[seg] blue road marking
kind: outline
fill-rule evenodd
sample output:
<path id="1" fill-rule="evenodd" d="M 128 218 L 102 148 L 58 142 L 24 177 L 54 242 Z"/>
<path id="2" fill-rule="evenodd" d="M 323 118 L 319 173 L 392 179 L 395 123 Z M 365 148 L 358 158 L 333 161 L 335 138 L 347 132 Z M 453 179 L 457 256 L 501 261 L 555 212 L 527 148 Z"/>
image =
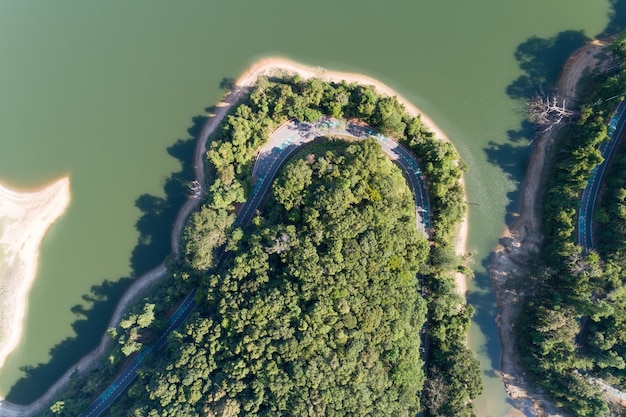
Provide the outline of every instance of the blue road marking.
<path id="1" fill-rule="evenodd" d="M 619 119 L 615 114 L 610 121 L 609 123 L 608 134 L 610 136 L 612 136 L 617 126 L 618 120 Z"/>
<path id="2" fill-rule="evenodd" d="M 261 186 L 264 180 L 264 176 L 259 176 L 253 188 L 253 194 L 257 194 L 256 193 Z"/>

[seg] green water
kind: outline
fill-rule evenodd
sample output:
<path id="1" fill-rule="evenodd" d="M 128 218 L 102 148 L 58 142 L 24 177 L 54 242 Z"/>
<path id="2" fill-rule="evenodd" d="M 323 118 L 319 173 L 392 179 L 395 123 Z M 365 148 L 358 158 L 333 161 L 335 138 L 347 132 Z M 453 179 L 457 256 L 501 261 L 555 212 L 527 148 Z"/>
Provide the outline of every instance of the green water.
<path id="1" fill-rule="evenodd" d="M 125 1 L 89 2 L 64 0 L 55 2 L 3 0 L 0 6 L 0 180 L 18 187 L 35 187 L 67 173 L 71 177 L 72 201 L 69 209 L 44 240 L 37 279 L 30 296 L 23 340 L 0 374 L 0 393 L 17 402 L 32 402 L 78 358 L 95 346 L 117 300 L 132 278 L 161 261 L 168 248 L 169 229 L 180 197 L 170 204 L 164 200 L 180 191 L 169 176 L 181 170 L 181 159 L 189 161 L 190 147 L 182 145 L 167 153 L 179 139 L 188 140 L 193 117 L 217 102 L 222 93 L 218 87 L 223 77 L 236 77 L 256 58 L 279 54 L 312 65 L 365 73 L 384 81 L 413 101 L 447 132 L 471 167 L 466 183 L 472 205 L 470 246 L 480 251 L 476 257 L 477 278 L 468 297 L 478 310 L 471 334 L 471 344 L 483 363 L 485 392 L 476 402 L 481 416 L 501 416 L 509 409 L 502 386 L 495 375 L 501 357 L 494 319 L 496 312 L 484 267 L 509 215 L 516 210 L 517 190 L 531 149 L 524 134 L 515 140 L 509 132 L 521 129 L 520 105 L 507 92 L 507 87 L 523 73 L 514 55 L 517 47 L 533 36 L 550 39 L 565 30 L 584 30 L 590 37 L 604 30 L 609 21 L 610 5 L 608 0 L 566 0 L 510 2 L 483 0 L 464 2 L 415 0 L 290 2 L 284 1 Z M 548 59 L 541 71 L 554 69 L 559 59 Z M 569 53 L 566 40 L 556 46 L 554 52 Z"/>

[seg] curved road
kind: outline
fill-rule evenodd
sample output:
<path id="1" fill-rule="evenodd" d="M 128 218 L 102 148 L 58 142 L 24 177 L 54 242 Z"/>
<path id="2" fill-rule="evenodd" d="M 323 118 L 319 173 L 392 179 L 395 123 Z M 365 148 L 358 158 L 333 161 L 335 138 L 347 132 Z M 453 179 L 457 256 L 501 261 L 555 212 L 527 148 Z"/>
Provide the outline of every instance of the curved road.
<path id="1" fill-rule="evenodd" d="M 257 156 L 253 170 L 253 176 L 256 180 L 251 198 L 243 205 L 236 221 L 241 225 L 248 225 L 269 188 L 282 163 L 301 146 L 312 141 L 317 137 L 327 135 L 336 135 L 349 136 L 361 139 L 375 137 L 385 153 L 404 170 L 413 191 L 417 213 L 417 228 L 427 233 L 429 227 L 428 198 L 424 179 L 416 161 L 406 148 L 394 141 L 376 132 L 369 127 L 337 119 L 324 119 L 316 123 L 310 123 L 291 121 L 283 125 L 273 132 L 268 142 L 261 150 Z M 162 334 L 155 345 L 147 347 L 122 371 L 105 392 L 100 395 L 80 417 L 97 417 L 104 413 L 135 379 L 144 357 L 153 351 L 158 351 L 165 345 L 170 334 L 188 318 L 195 308 L 194 298 L 196 290 L 194 289 L 187 296 L 168 323 L 168 327 Z"/>
<path id="2" fill-rule="evenodd" d="M 327 135 L 342 136 L 347 136 L 359 139 L 374 137 L 391 160 L 397 163 L 404 171 L 412 189 L 416 205 L 418 229 L 427 233 L 430 225 L 428 196 L 424 179 L 416 161 L 409 151 L 402 145 L 380 134 L 369 127 L 355 123 L 331 118 L 326 118 L 314 123 L 291 121 L 284 124 L 273 132 L 269 140 L 262 148 L 257 156 L 252 174 L 256 181 L 253 191 L 253 197 L 243 206 L 238 218 L 240 224 L 248 224 L 272 182 L 275 175 L 284 161 L 301 146 L 312 141 L 318 137 Z"/>
<path id="3" fill-rule="evenodd" d="M 599 148 L 604 159 L 604 161 L 594 169 L 591 177 L 582 195 L 578 221 L 578 244 L 588 251 L 594 249 L 593 223 L 593 214 L 599 190 L 606 167 L 619 139 L 625 130 L 626 120 L 626 101 L 620 102 L 610 123 L 609 130 L 610 140 L 602 143 Z"/>

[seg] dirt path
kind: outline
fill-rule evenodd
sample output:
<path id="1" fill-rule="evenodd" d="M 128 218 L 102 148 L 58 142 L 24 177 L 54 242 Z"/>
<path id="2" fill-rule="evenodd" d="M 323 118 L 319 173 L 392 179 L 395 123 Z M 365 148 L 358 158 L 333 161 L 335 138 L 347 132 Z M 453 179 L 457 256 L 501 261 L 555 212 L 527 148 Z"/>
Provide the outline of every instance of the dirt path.
<path id="1" fill-rule="evenodd" d="M 405 106 L 411 116 L 420 116 L 423 123 L 441 140 L 449 141 L 446 135 L 425 115 L 409 101 L 384 84 L 370 77 L 358 74 L 327 71 L 321 68 L 308 67 L 282 58 L 267 58 L 256 62 L 236 80 L 232 89 L 217 105 L 214 114 L 208 115 L 208 119 L 199 136 L 194 155 L 194 171 L 196 179 L 199 183 L 202 196 L 206 189 L 204 160 L 208 138 L 215 130 L 229 110 L 254 84 L 258 76 L 273 74 L 278 72 L 297 73 L 303 78 L 319 77 L 323 80 L 340 82 L 344 80 L 350 83 L 354 82 L 367 85 L 373 85 L 377 91 L 385 95 L 394 96 Z M 109 336 L 105 334 L 102 338 L 100 345 L 71 368 L 39 399 L 27 406 L 13 404 L 6 401 L 0 401 L 0 417 L 11 417 L 30 416 L 42 411 L 67 384 L 71 375 L 75 372 L 83 373 L 96 367 L 111 343 Z M 142 292 L 156 284 L 167 276 L 163 262 L 150 272 L 136 279 L 133 285 L 129 288 L 120 301 L 107 327 L 116 327 L 122 316 Z M 175 221 L 171 237 L 172 252 L 178 256 L 179 251 L 178 244 L 180 233 L 189 215 L 202 199 L 198 198 L 189 198 L 181 209 Z M 467 228 L 467 218 L 460 227 L 456 243 L 457 253 L 466 254 Z M 466 281 L 464 275 L 457 275 L 457 290 L 464 295 L 466 290 Z"/>
<path id="2" fill-rule="evenodd" d="M 559 410 L 542 394 L 532 390 L 520 365 L 519 356 L 515 344 L 514 321 L 518 313 L 520 299 L 524 296 L 517 284 L 528 274 L 528 262 L 539 250 L 543 237 L 541 227 L 541 211 L 538 199 L 551 149 L 558 131 L 551 131 L 536 140 L 536 145 L 526 172 L 521 199 L 520 215 L 504 233 L 492 259 L 490 270 L 495 295 L 499 308 L 499 313 L 496 319 L 499 331 L 502 349 L 501 377 L 507 392 L 518 408 L 528 415 L 544 416 L 553 415 L 561 415 Z M 573 107 L 577 96 L 577 85 L 583 75 L 595 67 L 599 62 L 597 56 L 607 44 L 599 41 L 593 41 L 576 52 L 567 61 L 558 83 L 558 93 L 565 98 L 567 107 Z"/>

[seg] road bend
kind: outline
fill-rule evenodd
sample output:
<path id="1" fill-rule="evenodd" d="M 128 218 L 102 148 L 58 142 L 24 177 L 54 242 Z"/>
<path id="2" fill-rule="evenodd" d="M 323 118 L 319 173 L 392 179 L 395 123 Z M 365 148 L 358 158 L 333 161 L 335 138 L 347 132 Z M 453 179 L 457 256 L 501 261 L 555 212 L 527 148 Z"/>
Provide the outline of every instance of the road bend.
<path id="1" fill-rule="evenodd" d="M 321 136 L 347 136 L 359 139 L 374 137 L 388 157 L 402 168 L 413 192 L 416 208 L 417 228 L 428 236 L 430 224 L 428 195 L 424 178 L 416 160 L 407 149 L 395 141 L 381 134 L 370 127 L 355 123 L 331 118 L 324 118 L 315 123 L 291 121 L 284 124 L 274 131 L 268 141 L 262 148 L 257 156 L 253 170 L 255 182 L 251 196 L 243 206 L 237 217 L 237 223 L 245 226 L 251 221 L 280 167 L 297 149 Z M 100 417 L 137 377 L 142 361 L 149 353 L 158 351 L 164 347 L 170 334 L 181 325 L 189 317 L 196 307 L 194 299 L 196 288 L 189 293 L 170 319 L 167 327 L 154 345 L 147 347 L 134 358 L 103 393 L 78 417 Z"/>

